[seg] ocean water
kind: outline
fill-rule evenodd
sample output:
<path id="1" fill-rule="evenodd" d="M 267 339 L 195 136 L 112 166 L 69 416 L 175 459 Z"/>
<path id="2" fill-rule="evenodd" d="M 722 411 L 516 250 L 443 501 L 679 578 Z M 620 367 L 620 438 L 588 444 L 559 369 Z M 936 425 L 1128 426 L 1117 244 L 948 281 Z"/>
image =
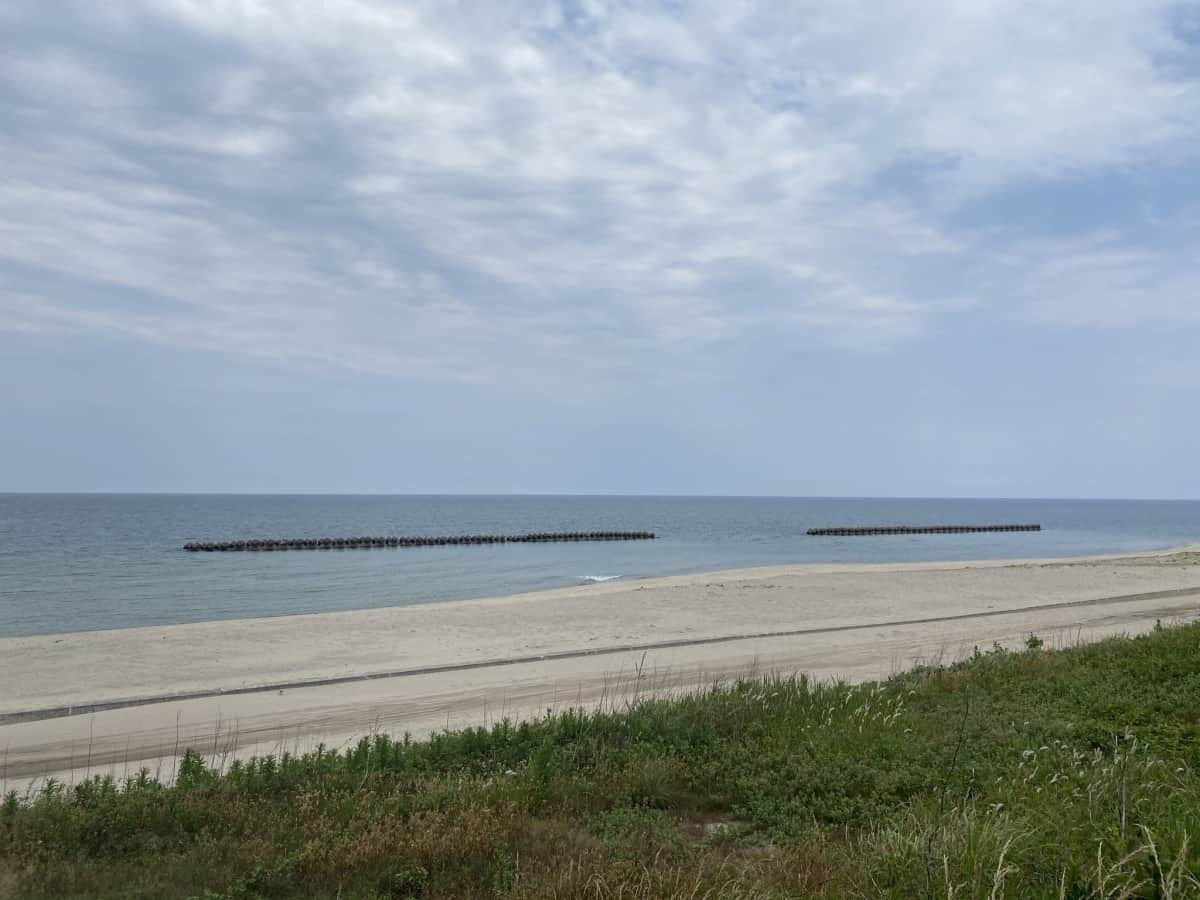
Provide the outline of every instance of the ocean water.
<path id="1" fill-rule="evenodd" d="M 1200 501 L 938 500 L 929 499 L 503 496 L 0 495 L 0 637 L 402 605 L 505 594 L 584 583 L 758 565 L 834 561 L 858 562 L 1066 556 L 1146 550 L 1200 542 Z M 640 542 L 534 544 L 261 553 L 189 554 L 180 549 L 185 542 L 245 538 L 641 529 L 656 531 L 658 540 Z M 805 536 L 807 528 L 840 524 L 1042 523 L 1043 532 L 824 538 Z"/>

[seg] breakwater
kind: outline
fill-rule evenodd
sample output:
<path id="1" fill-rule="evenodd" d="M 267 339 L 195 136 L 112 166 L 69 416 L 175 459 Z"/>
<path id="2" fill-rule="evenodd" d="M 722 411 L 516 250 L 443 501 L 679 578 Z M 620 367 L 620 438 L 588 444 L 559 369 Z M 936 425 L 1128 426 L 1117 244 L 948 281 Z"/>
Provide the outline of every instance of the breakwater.
<path id="1" fill-rule="evenodd" d="M 263 539 L 220 542 L 193 542 L 185 544 L 183 550 L 190 552 L 258 552 L 304 550 L 374 549 L 464 545 L 598 541 L 655 540 L 655 533 L 646 531 L 598 531 L 594 532 L 541 532 L 507 535 L 477 534 L 473 535 L 327 538 L 299 539 Z"/>
<path id="2" fill-rule="evenodd" d="M 877 526 L 855 527 L 816 528 L 806 531 L 809 536 L 856 536 L 918 534 L 952 534 L 982 532 L 1028 532 L 1041 531 L 1041 524 L 998 524 L 996 525 L 950 525 L 928 526 Z"/>

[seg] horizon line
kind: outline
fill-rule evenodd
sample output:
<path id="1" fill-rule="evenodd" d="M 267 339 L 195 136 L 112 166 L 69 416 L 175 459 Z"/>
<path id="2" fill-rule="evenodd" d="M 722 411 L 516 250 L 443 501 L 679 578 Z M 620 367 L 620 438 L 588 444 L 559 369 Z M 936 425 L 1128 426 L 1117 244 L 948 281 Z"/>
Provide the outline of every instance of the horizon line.
<path id="1" fill-rule="evenodd" d="M 568 498 L 724 499 L 833 500 L 909 500 L 1056 501 L 1081 502 L 1200 502 L 1200 498 L 1185 497 L 1075 496 L 896 495 L 890 494 L 873 495 L 857 494 L 833 495 L 811 494 L 764 494 L 605 492 L 406 492 L 318 491 L 302 492 L 276 491 L 257 492 L 243 491 L 116 491 L 94 490 L 73 491 L 33 490 L 16 491 L 0 490 L 0 496 L 47 496 L 144 497 L 315 497 L 408 498 Z"/>

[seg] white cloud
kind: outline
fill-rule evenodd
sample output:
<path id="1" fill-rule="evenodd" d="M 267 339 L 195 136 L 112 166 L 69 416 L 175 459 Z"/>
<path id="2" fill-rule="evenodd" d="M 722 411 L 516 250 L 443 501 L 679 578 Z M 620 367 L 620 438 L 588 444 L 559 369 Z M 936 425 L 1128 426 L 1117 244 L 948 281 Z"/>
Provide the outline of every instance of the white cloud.
<path id="1" fill-rule="evenodd" d="M 1154 248 L 1132 246 L 1115 232 L 1099 232 L 1072 239 L 1017 242 L 1000 255 L 995 277 L 1014 286 L 1011 297 L 1018 303 L 1016 313 L 1052 324 L 1072 326 L 1126 327 L 1150 320 L 1200 324 L 1200 257 Z"/>
<path id="2" fill-rule="evenodd" d="M 120 15 L 76 6 L 58 46 L 37 46 L 37 30 L 15 38 L 30 45 L 0 76 L 20 99 L 2 148 L 7 178 L 0 188 L 0 258 L 67 280 L 20 294 L 43 298 L 23 322 L 100 329 L 412 376 L 482 378 L 499 368 L 533 373 L 565 360 L 597 372 L 635 371 L 668 354 L 681 361 L 714 345 L 778 341 L 872 350 L 893 347 L 963 309 L 998 309 L 1044 322 L 1107 325 L 1146 317 L 1193 321 L 1195 276 L 1171 249 L 1147 248 L 1118 229 L 1098 243 L 1084 234 L 1041 244 L 955 220 L 963 209 L 1013 185 L 1121 171 L 1132 164 L 1192 163 L 1200 134 L 1200 85 L 1160 62 L 1181 49 L 1160 2 L 1069 2 L 1035 10 L 1017 3 L 739 4 L 399 4 L 362 0 L 175 0 L 120 7 Z M 88 284 L 136 292 L 147 311 L 103 308 Z"/>

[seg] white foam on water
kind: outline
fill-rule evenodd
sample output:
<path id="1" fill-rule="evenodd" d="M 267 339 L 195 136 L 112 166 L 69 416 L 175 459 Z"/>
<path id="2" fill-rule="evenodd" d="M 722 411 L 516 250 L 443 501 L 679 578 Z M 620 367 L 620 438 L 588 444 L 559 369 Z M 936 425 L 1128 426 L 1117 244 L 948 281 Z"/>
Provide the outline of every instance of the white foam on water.
<path id="1" fill-rule="evenodd" d="M 600 583 L 618 579 L 623 576 L 619 575 L 582 575 L 578 577 L 583 581 L 590 583 Z"/>

